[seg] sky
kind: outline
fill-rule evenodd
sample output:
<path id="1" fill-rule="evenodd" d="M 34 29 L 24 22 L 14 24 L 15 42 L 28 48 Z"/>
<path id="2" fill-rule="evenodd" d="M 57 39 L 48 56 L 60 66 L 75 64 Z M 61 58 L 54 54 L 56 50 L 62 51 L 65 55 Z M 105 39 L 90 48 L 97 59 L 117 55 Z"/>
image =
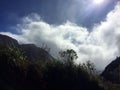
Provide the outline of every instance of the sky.
<path id="1" fill-rule="evenodd" d="M 12 37 L 18 40 L 20 44 L 27 43 L 33 43 L 39 47 L 42 47 L 43 45 L 44 44 L 51 48 L 50 52 L 53 56 L 58 57 L 58 52 L 62 50 L 69 49 L 74 49 L 77 53 L 79 57 L 75 62 L 76 63 L 86 62 L 87 60 L 91 60 L 96 66 L 96 68 L 103 70 L 107 64 L 108 64 L 118 56 L 120 56 L 120 23 L 119 24 L 120 18 L 120 1 L 118 0 L 103 0 L 103 2 L 99 3 L 100 4 L 94 2 L 96 1 L 92 0 L 1 0 L 0 3 L 0 34 L 4 34 Z"/>

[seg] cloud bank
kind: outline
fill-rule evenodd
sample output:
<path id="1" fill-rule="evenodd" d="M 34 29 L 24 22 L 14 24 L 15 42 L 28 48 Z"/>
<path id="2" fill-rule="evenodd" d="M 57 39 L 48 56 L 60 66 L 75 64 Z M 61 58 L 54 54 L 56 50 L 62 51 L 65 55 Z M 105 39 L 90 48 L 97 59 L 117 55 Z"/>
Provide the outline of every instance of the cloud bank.
<path id="1" fill-rule="evenodd" d="M 108 64 L 114 59 L 117 57 L 115 56 L 120 56 L 120 22 L 119 24 L 120 18 L 120 3 L 118 3 L 112 11 L 108 13 L 104 21 L 101 21 L 100 23 L 93 26 L 92 30 L 89 31 L 88 28 L 82 27 L 77 25 L 77 24 L 67 21 L 67 22 L 60 25 L 51 25 L 45 22 L 41 19 L 39 15 L 35 14 L 28 16 L 23 18 L 23 22 L 17 25 L 16 28 L 16 30 L 21 34 L 13 34 L 9 32 L 0 32 L 2 34 L 8 35 L 18 40 L 20 44 L 21 43 L 33 43 L 40 47 L 44 44 L 51 48 L 51 54 L 56 56 L 57 57 L 59 51 L 62 50 L 71 48 L 75 50 L 78 54 L 79 58 L 76 62 L 77 63 L 81 62 L 85 62 L 86 60 L 90 60 L 95 63 L 96 67 L 100 69 L 104 69 L 104 67 Z"/>

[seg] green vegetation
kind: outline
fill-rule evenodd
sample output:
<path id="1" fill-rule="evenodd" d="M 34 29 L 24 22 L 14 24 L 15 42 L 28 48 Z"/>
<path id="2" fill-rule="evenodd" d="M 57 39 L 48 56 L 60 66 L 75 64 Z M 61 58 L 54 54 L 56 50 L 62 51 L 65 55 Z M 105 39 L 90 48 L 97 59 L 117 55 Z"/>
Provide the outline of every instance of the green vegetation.
<path id="1" fill-rule="evenodd" d="M 93 64 L 89 61 L 85 64 L 76 65 L 74 64 L 74 60 L 78 58 L 78 57 L 75 51 L 71 49 L 69 50 L 61 51 L 60 54 L 61 58 L 63 61 L 63 62 L 60 60 L 49 60 L 44 62 L 43 60 L 31 61 L 27 60 L 27 58 L 21 50 L 13 46 L 8 46 L 4 48 L 0 48 L 0 90 L 104 90 L 103 86 L 98 78 L 95 73 L 95 68 Z"/>
<path id="2" fill-rule="evenodd" d="M 65 61 L 63 62 L 70 65 L 74 64 L 74 60 L 78 58 L 77 54 L 73 49 L 69 49 L 64 51 L 59 52 L 60 55 L 62 60 Z"/>

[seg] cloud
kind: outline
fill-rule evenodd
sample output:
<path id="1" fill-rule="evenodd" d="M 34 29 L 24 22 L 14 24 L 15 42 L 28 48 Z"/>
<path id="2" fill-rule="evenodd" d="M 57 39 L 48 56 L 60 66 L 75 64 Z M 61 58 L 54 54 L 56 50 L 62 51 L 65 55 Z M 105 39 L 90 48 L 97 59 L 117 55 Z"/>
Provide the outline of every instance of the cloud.
<path id="1" fill-rule="evenodd" d="M 79 58 L 76 62 L 77 63 L 81 62 L 85 62 L 86 60 L 90 60 L 95 63 L 96 67 L 100 69 L 104 69 L 104 67 L 108 64 L 114 59 L 118 56 L 120 55 L 120 29 L 120 22 L 119 24 L 120 18 L 120 3 L 118 3 L 113 10 L 108 13 L 105 20 L 93 26 L 91 33 L 87 28 L 79 26 L 77 24 L 67 21 L 67 22 L 60 25 L 51 25 L 45 22 L 41 19 L 39 15 L 35 14 L 23 18 L 23 23 L 18 24 L 16 27 L 20 34 L 19 35 L 10 33 L 11 32 L 1 32 L 1 34 L 5 34 L 10 36 L 18 40 L 20 44 L 21 43 L 33 43 L 40 47 L 44 44 L 51 48 L 51 54 L 57 56 L 57 54 L 60 50 L 68 48 L 71 48 L 75 50 L 78 54 Z"/>

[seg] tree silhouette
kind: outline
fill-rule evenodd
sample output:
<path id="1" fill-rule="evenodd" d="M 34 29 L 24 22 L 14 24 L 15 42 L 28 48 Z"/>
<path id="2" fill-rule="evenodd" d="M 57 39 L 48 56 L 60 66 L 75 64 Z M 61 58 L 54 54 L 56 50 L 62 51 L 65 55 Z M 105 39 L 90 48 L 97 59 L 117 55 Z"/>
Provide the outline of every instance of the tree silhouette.
<path id="1" fill-rule="evenodd" d="M 68 65 L 72 65 L 74 63 L 74 59 L 75 61 L 78 57 L 76 52 L 72 49 L 67 49 L 67 50 L 59 52 L 59 53 L 61 57 L 64 62 L 70 64 Z"/>

